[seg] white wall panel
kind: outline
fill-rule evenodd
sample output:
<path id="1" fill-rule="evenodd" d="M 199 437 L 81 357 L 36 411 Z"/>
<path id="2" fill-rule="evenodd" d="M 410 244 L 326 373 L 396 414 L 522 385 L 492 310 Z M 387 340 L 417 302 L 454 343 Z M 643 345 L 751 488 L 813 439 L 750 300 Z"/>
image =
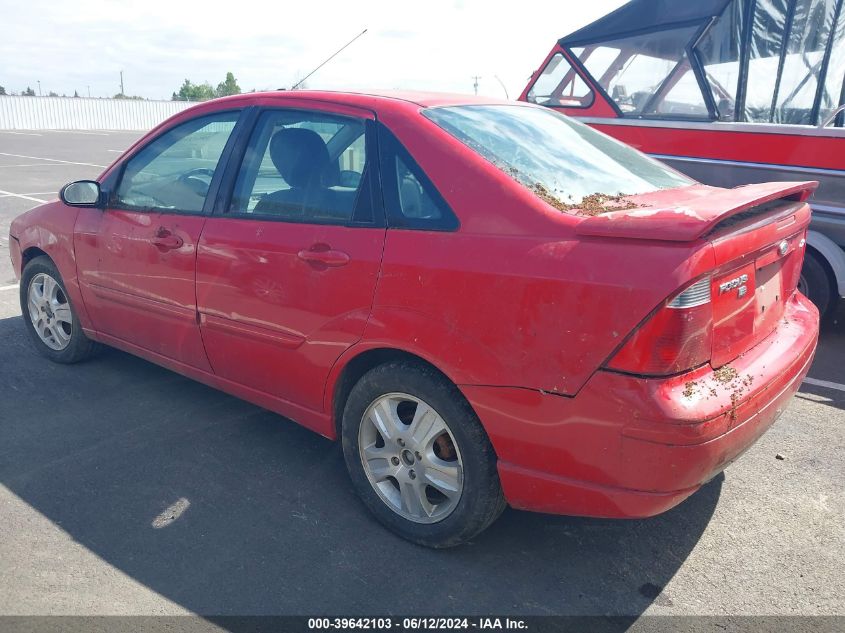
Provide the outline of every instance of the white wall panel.
<path id="1" fill-rule="evenodd" d="M 11 96 L 0 96 L 0 130 L 57 129 L 82 130 L 148 130 L 169 117 L 193 105 L 193 103 L 176 101 L 152 101 L 51 97 Z"/>

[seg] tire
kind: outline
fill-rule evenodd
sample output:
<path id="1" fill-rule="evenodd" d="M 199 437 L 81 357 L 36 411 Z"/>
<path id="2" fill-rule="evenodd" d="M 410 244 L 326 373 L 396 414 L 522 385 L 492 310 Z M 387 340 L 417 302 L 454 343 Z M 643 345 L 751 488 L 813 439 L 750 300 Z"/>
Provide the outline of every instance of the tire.
<path id="1" fill-rule="evenodd" d="M 50 360 L 59 363 L 67 364 L 79 362 L 88 358 L 95 352 L 96 344 L 85 336 L 76 312 L 73 307 L 60 274 L 51 260 L 44 256 L 32 259 L 24 268 L 20 286 L 20 300 L 25 326 L 38 352 Z"/>
<path id="2" fill-rule="evenodd" d="M 816 305 L 822 318 L 828 316 L 835 304 L 835 292 L 834 285 L 825 265 L 816 254 L 807 249 L 799 282 L 799 290 Z"/>
<path id="3" fill-rule="evenodd" d="M 353 388 L 345 405 L 342 420 L 342 442 L 345 461 L 355 490 L 369 509 L 384 526 L 405 539 L 427 547 L 446 548 L 464 543 L 488 527 L 501 513 L 506 505 L 498 476 L 496 455 L 476 415 L 457 388 L 437 371 L 421 363 L 410 361 L 395 361 L 376 367 L 363 376 Z"/>

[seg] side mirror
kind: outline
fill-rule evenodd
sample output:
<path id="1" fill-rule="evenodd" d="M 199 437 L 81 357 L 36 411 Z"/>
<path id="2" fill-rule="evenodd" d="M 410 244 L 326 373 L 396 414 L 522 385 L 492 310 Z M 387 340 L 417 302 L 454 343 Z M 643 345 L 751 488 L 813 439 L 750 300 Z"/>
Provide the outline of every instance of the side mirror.
<path id="1" fill-rule="evenodd" d="M 359 186 L 362 176 L 360 173 L 350 170 L 342 170 L 340 172 L 339 185 L 346 188 L 356 188 Z"/>
<path id="2" fill-rule="evenodd" d="M 98 182 L 89 180 L 80 180 L 65 185 L 61 190 L 59 194 L 61 201 L 69 206 L 82 207 L 98 207 L 101 199 L 101 190 Z"/>

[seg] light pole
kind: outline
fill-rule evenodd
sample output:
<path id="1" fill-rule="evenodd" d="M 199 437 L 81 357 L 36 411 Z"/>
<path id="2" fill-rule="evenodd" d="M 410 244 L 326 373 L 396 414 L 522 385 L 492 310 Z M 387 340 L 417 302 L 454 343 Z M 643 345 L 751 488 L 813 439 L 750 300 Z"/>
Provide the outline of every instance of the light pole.
<path id="1" fill-rule="evenodd" d="M 38 92 L 39 96 L 42 96 L 41 85 L 41 84 L 40 80 L 37 80 L 38 88 Z"/>

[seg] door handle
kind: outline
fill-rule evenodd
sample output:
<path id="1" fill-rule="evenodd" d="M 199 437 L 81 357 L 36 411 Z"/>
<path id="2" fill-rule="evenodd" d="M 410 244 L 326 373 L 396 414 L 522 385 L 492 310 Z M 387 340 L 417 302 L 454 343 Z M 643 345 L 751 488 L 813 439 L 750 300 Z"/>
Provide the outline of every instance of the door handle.
<path id="1" fill-rule="evenodd" d="M 151 240 L 152 244 L 163 250 L 168 250 L 177 249 L 184 245 L 184 240 L 180 237 L 172 233 L 163 227 L 158 229 L 158 230 Z"/>
<path id="2" fill-rule="evenodd" d="M 320 264 L 330 267 L 337 267 L 345 265 L 349 263 L 350 259 L 349 255 L 344 252 L 330 249 L 324 245 L 314 245 L 311 249 L 298 251 L 298 257 L 306 262 Z"/>

